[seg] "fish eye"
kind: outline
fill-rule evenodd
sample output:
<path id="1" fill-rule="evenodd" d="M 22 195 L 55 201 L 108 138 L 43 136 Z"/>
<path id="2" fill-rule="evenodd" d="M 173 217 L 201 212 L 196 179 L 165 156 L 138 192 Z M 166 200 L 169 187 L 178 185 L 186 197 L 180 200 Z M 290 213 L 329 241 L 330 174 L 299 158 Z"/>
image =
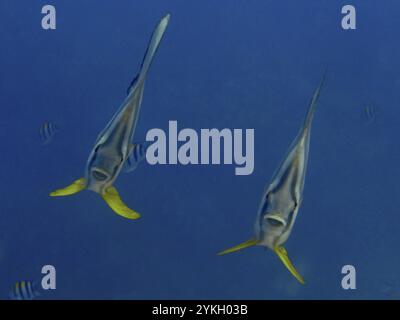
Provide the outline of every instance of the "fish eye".
<path id="1" fill-rule="evenodd" d="M 109 177 L 106 174 L 98 170 L 94 170 L 92 171 L 92 175 L 96 180 L 103 181 L 105 180 Z"/>

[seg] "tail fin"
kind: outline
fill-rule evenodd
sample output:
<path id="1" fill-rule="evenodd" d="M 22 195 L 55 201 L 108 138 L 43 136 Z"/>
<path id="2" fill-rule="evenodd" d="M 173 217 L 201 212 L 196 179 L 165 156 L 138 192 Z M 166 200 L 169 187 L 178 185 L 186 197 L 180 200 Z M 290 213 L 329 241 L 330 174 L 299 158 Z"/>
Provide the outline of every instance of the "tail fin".
<path id="1" fill-rule="evenodd" d="M 137 75 L 131 83 L 128 89 L 128 95 L 135 86 L 136 83 L 144 81 L 151 64 L 154 56 L 159 46 L 159 44 L 163 37 L 165 31 L 168 25 L 170 17 L 170 14 L 168 14 L 162 18 L 153 32 L 141 65 L 139 74 Z"/>
<path id="2" fill-rule="evenodd" d="M 314 94 L 311 100 L 310 105 L 304 124 L 303 129 L 308 129 L 310 126 L 316 109 L 317 103 L 320 93 L 325 81 L 326 75 L 326 71 L 325 71 L 320 81 L 319 85 L 314 93 Z"/>
<path id="3" fill-rule="evenodd" d="M 223 255 L 241 250 L 242 249 L 256 245 L 258 242 L 258 240 L 252 239 L 250 239 L 238 245 L 231 248 L 230 248 L 218 253 L 218 255 Z"/>

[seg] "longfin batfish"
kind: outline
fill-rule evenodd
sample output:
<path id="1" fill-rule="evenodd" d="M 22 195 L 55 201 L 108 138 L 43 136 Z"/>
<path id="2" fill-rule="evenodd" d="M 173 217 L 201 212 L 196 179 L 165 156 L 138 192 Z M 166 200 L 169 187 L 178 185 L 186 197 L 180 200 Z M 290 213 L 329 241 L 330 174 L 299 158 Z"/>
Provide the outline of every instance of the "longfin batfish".
<path id="1" fill-rule="evenodd" d="M 289 271 L 301 284 L 305 283 L 303 278 L 298 272 L 290 260 L 286 249 L 282 246 L 288 238 L 292 230 L 301 203 L 308 158 L 311 126 L 319 95 L 324 82 L 324 77 L 323 77 L 312 98 L 306 118 L 302 127 L 296 138 L 289 149 L 286 157 L 278 169 L 264 192 L 259 208 L 255 225 L 253 238 L 243 243 L 219 253 L 221 255 L 237 251 L 255 245 L 266 247 L 274 251 Z"/>
<path id="2" fill-rule="evenodd" d="M 98 137 L 88 159 L 84 177 L 77 180 L 68 186 L 50 193 L 50 196 L 64 196 L 74 194 L 86 189 L 99 193 L 113 211 L 122 216 L 129 219 L 138 219 L 140 214 L 127 207 L 121 199 L 116 189 L 112 185 L 119 175 L 123 167 L 125 162 L 134 148 L 132 141 L 136 126 L 140 109 L 146 76 L 160 42 L 169 23 L 170 16 L 169 14 L 160 20 L 152 35 L 142 62 L 139 73 L 132 82 L 128 90 L 128 94 L 121 106 Z"/>

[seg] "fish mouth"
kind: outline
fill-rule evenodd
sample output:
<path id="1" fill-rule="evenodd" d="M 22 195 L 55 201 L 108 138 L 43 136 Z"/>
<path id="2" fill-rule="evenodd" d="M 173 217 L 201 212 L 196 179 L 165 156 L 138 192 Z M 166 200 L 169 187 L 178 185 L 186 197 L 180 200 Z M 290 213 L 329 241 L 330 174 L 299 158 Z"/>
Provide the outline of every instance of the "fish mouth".
<path id="1" fill-rule="evenodd" d="M 106 171 L 100 168 L 99 168 L 96 167 L 91 170 L 91 177 L 98 181 L 102 181 L 101 182 L 108 180 L 110 176 Z"/>
<path id="2" fill-rule="evenodd" d="M 274 227 L 285 227 L 286 225 L 286 221 L 280 215 L 276 213 L 271 213 L 273 214 L 268 214 L 264 217 L 265 221 L 266 219 L 270 225 Z"/>

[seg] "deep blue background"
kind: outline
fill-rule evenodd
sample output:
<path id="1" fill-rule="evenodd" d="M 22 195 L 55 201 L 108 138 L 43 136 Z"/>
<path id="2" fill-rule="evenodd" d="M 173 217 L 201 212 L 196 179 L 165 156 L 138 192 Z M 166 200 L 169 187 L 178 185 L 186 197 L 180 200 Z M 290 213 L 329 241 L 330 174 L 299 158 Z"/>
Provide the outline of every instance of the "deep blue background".
<path id="1" fill-rule="evenodd" d="M 17 280 L 40 278 L 40 268 L 47 263 L 57 268 L 57 290 L 41 297 L 51 299 L 68 298 L 179 299 L 183 298 L 258 299 L 307 299 L 400 298 L 399 147 L 400 44 L 398 40 L 400 5 L 398 1 L 351 0 L 269 1 L 260 0 L 190 1 L 186 0 L 106 1 L 45 1 L 1 0 L 0 5 L 0 141 L 0 297 L 6 299 L 10 285 Z M 170 23 L 147 80 L 141 114 L 135 138 L 142 141 L 148 129 L 159 127 L 167 130 L 169 120 L 177 120 L 180 128 L 255 128 L 255 172 L 248 176 L 234 176 L 234 166 L 151 166 L 143 162 L 133 174 L 120 176 L 116 184 L 124 200 L 143 215 L 139 221 L 129 221 L 115 215 L 95 193 L 83 192 L 73 197 L 50 198 L 47 193 L 82 176 L 86 159 L 97 135 L 124 99 L 126 89 L 136 72 L 155 24 L 167 12 L 171 13 Z M 307 281 L 305 287 L 298 284 L 274 254 L 259 247 L 223 257 L 216 256 L 216 252 L 250 238 L 261 194 L 297 132 L 325 66 L 329 71 L 314 120 L 304 198 L 294 230 L 286 246 L 293 261 Z M 49 2 L 57 8 L 57 31 L 41 30 L 41 7 Z M 357 30 L 345 31 L 341 28 L 341 7 L 349 2 L 357 8 Z M 357 291 L 341 290 L 341 267 L 350 263 L 357 268 Z M 38 131 L 44 121 L 52 121 L 60 128 L 49 145 L 42 147 Z M 371 124 L 365 119 L 365 106 L 371 106 L 376 113 Z"/>

